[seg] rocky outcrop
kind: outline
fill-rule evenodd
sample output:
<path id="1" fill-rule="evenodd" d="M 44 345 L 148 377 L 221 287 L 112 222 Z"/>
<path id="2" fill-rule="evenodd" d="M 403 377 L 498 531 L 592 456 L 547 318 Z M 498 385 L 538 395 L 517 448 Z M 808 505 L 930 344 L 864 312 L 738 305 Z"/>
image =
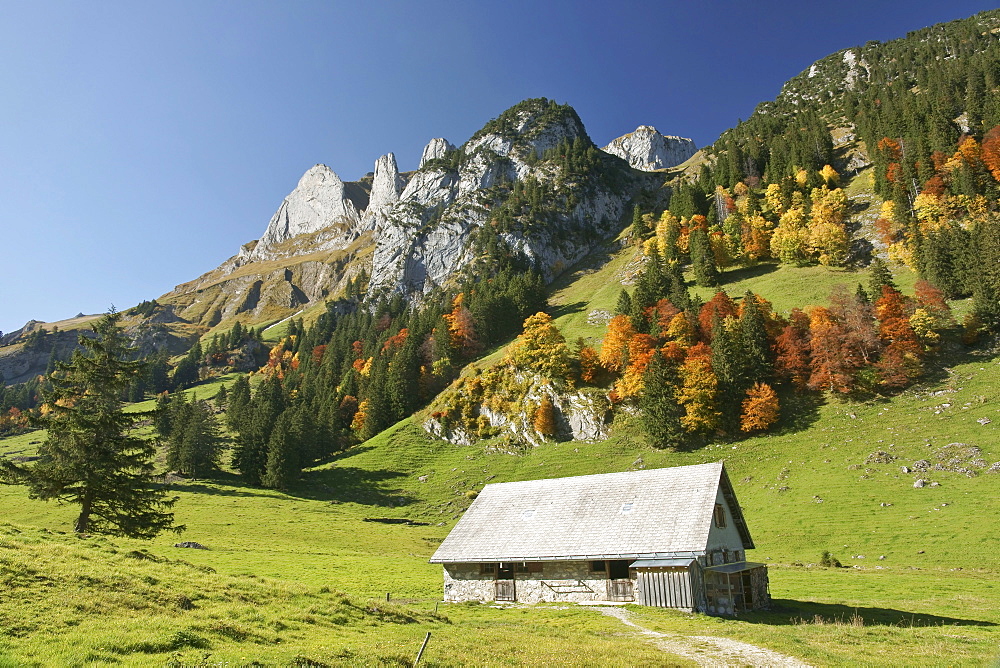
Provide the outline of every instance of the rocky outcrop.
<path id="1" fill-rule="evenodd" d="M 676 166 L 684 162 L 694 155 L 697 149 L 692 140 L 675 136 L 662 135 L 652 126 L 643 125 L 630 133 L 614 140 L 602 150 L 625 160 L 634 168 L 645 171 L 652 171 Z"/>
<path id="2" fill-rule="evenodd" d="M 261 239 L 245 256 L 238 256 L 244 261 L 235 263 L 239 266 L 247 261 L 272 259 L 280 254 L 275 252 L 275 247 L 296 236 L 327 230 L 336 225 L 342 233 L 334 235 L 333 244 L 345 247 L 356 237 L 361 216 L 359 210 L 367 207 L 368 201 L 359 202 L 349 197 L 347 185 L 327 165 L 317 164 L 303 175 L 295 188 L 284 200 L 271 219 Z"/>
<path id="3" fill-rule="evenodd" d="M 397 202 L 405 184 L 399 173 L 394 153 L 390 153 L 381 157 L 376 161 L 371 192 L 369 198 L 369 205 L 366 214 L 371 215 Z"/>
<path id="4" fill-rule="evenodd" d="M 542 445 L 547 439 L 536 431 L 533 422 L 533 409 L 544 396 L 548 396 L 554 407 L 557 429 L 556 440 L 598 441 L 608 438 L 610 406 L 607 396 L 602 390 L 591 388 L 573 392 L 556 393 L 550 384 L 539 380 L 531 385 L 519 402 L 506 411 L 495 410 L 485 403 L 477 407 L 478 416 L 487 423 L 493 437 L 504 435 L 512 442 L 535 447 Z M 425 431 L 435 437 L 457 445 L 471 445 L 479 440 L 480 436 L 471 432 L 465 423 L 445 420 L 432 414 L 423 424 Z"/>
<path id="5" fill-rule="evenodd" d="M 428 161 L 444 157 L 450 151 L 455 150 L 454 146 L 444 138 L 433 138 L 424 148 L 421 157 L 419 167 L 423 168 Z"/>
<path id="6" fill-rule="evenodd" d="M 456 273 L 475 259 L 472 241 L 477 233 L 492 222 L 495 210 L 509 194 L 503 185 L 528 179 L 547 183 L 556 194 L 565 197 L 568 205 L 549 216 L 545 224 L 533 224 L 514 229 L 499 229 L 499 237 L 508 248 L 533 263 L 548 281 L 583 257 L 605 238 L 619 230 L 633 195 L 640 189 L 656 185 L 637 179 L 624 164 L 612 159 L 604 164 L 588 179 L 570 173 L 554 158 L 542 159 L 550 149 L 579 142 L 592 146 L 578 117 L 569 107 L 558 107 L 545 100 L 522 103 L 486 126 L 461 148 L 462 156 L 453 170 L 431 162 L 413 176 L 395 206 L 377 216 L 377 237 L 370 275 L 372 291 L 419 294 L 447 284 Z M 624 177 L 617 188 L 606 186 L 598 173 L 617 171 Z"/>

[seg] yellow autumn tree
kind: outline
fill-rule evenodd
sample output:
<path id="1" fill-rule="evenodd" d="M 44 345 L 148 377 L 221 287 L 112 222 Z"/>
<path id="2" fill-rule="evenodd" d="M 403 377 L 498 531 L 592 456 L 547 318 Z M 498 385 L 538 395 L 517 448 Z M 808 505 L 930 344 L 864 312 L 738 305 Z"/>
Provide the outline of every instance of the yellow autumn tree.
<path id="1" fill-rule="evenodd" d="M 711 350 L 705 343 L 699 343 L 688 351 L 687 357 L 680 368 L 681 386 L 676 394 L 678 403 L 683 406 L 685 413 L 679 420 L 686 431 L 706 433 L 713 431 L 719 427 L 721 415 L 717 408 L 718 380 L 711 366 Z"/>
<path id="2" fill-rule="evenodd" d="M 543 312 L 539 312 L 525 319 L 523 333 L 507 348 L 504 362 L 518 368 L 533 371 L 554 380 L 564 380 L 568 377 L 570 366 L 570 354 L 564 338 L 552 321 L 551 316 Z"/>
<path id="3" fill-rule="evenodd" d="M 779 400 L 776 392 L 766 383 L 757 382 L 748 390 L 742 405 L 741 430 L 745 432 L 764 431 L 777 421 L 779 414 Z"/>
<path id="4" fill-rule="evenodd" d="M 831 165 L 827 164 L 821 169 L 819 173 L 826 186 L 830 188 L 835 188 L 839 185 L 840 175 Z"/>

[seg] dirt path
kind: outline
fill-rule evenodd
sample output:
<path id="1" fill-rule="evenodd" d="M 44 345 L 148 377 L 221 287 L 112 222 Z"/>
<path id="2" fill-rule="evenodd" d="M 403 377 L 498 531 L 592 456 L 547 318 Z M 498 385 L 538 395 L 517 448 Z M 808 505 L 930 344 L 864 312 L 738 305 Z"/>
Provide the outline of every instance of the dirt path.
<path id="1" fill-rule="evenodd" d="M 617 607 L 591 607 L 591 609 L 606 615 L 616 617 L 624 624 L 637 630 L 652 643 L 664 651 L 696 662 L 702 666 L 744 666 L 809 668 L 809 665 L 795 658 L 750 644 L 722 637 L 671 635 L 654 631 L 641 626 L 633 621 L 628 611 Z"/>

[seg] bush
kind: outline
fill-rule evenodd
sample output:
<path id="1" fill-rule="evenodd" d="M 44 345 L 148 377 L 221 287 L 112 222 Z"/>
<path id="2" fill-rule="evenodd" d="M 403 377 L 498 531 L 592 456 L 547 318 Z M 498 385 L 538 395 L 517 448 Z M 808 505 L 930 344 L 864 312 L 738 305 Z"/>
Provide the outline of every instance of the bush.
<path id="1" fill-rule="evenodd" d="M 838 568 L 842 567 L 841 562 L 828 551 L 824 551 L 821 556 L 820 562 L 819 562 L 821 566 L 831 568 Z"/>

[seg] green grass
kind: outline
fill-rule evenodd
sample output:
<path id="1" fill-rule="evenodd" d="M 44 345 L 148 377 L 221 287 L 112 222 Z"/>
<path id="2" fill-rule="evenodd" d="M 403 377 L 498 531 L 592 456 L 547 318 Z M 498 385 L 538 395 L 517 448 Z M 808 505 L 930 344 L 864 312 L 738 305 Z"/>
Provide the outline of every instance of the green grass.
<path id="1" fill-rule="evenodd" d="M 636 639 L 618 621 L 572 605 L 503 609 L 477 605 L 441 605 L 439 617 L 431 614 L 441 595 L 441 568 L 426 561 L 471 501 L 466 493 L 492 483 L 725 460 L 757 546 L 749 558 L 769 563 L 775 607 L 733 620 L 632 606 L 637 622 L 668 634 L 725 636 L 773 648 L 817 665 L 894 664 L 983 665 L 998 655 L 1000 627 L 996 518 L 1000 513 L 999 475 L 974 464 L 975 476 L 947 470 L 918 474 L 940 486 L 912 487 L 917 475 L 900 470 L 919 460 L 947 463 L 949 443 L 973 445 L 986 465 L 1000 461 L 1000 358 L 951 346 L 925 383 L 889 400 L 818 403 L 801 397 L 793 419 L 775 434 L 679 452 L 652 450 L 632 417 L 618 416 L 611 439 L 600 443 L 558 442 L 516 454 L 501 453 L 490 441 L 466 447 L 430 440 L 419 427 L 419 414 L 309 472 L 289 494 L 244 487 L 233 477 L 174 485 L 177 520 L 189 528 L 181 539 L 202 542 L 209 550 L 173 548 L 174 535 L 147 542 L 72 537 L 68 532 L 76 508 L 27 500 L 22 487 L 0 487 L 0 540 L 0 665 L 146 665 L 262 662 L 266 665 L 408 665 L 428 630 L 433 636 L 424 659 L 428 665 L 659 665 L 682 661 Z M 569 339 L 603 336 L 603 327 L 586 322 L 593 309 L 612 310 L 634 252 L 626 248 L 601 267 L 583 267 L 558 287 L 553 303 L 558 323 Z M 822 293 L 837 281 L 867 282 L 867 275 L 816 268 L 767 270 L 726 286 L 731 295 L 749 286 L 783 310 Z M 31 454 L 38 432 L 0 441 L 0 455 Z M 186 391 L 208 398 L 235 374 Z M 821 551 L 830 550 L 847 568 L 818 568 Z M 365 521 L 380 518 L 408 518 L 421 524 L 405 525 Z M 144 549 L 154 560 L 126 556 Z M 181 594 L 196 606 L 178 609 Z M 151 400 L 132 409 L 150 410 Z"/>

